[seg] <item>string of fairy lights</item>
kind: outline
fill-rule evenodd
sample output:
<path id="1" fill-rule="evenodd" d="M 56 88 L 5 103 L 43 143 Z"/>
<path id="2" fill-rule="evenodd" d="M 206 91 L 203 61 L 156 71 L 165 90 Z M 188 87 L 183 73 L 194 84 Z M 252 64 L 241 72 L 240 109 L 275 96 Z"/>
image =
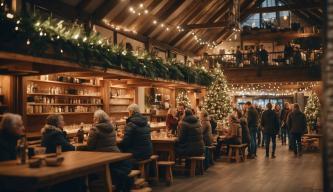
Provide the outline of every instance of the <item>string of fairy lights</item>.
<path id="1" fill-rule="evenodd" d="M 158 27 L 164 30 L 164 32 L 177 32 L 179 33 L 190 30 L 183 27 L 179 25 L 176 26 L 166 22 L 162 21 L 156 17 L 152 14 L 150 12 L 144 5 L 143 3 L 139 3 L 137 6 L 133 6 L 133 5 L 128 7 L 128 11 L 134 16 L 141 17 L 146 16 L 145 19 L 151 19 L 151 23 L 157 28 Z M 106 19 L 103 19 L 102 22 L 106 25 L 112 28 L 117 31 L 132 32 L 133 34 L 137 34 L 137 30 L 135 28 L 131 28 L 117 24 L 116 24 L 110 20 Z M 198 44 L 202 45 L 206 45 L 207 47 L 212 49 L 213 48 L 217 45 L 215 41 L 210 42 L 210 41 L 205 40 L 203 37 L 199 36 L 196 32 L 192 31 L 190 34 Z"/>
<path id="2" fill-rule="evenodd" d="M 317 82 L 277 82 L 255 83 L 250 83 L 242 84 L 232 83 L 228 85 L 229 93 L 230 95 L 241 96 L 290 96 L 295 94 L 296 93 L 301 93 L 308 94 L 313 91 L 314 88 L 319 86 L 320 82 L 315 81 Z"/>

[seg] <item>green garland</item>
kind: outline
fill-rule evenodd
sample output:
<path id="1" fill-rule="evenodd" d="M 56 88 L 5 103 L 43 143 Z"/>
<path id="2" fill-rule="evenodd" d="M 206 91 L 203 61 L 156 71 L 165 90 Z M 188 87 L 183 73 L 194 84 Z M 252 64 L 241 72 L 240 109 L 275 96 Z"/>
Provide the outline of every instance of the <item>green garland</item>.
<path id="1" fill-rule="evenodd" d="M 160 59 L 145 52 L 135 55 L 131 52 L 128 52 L 121 47 L 110 45 L 108 41 L 100 37 L 98 33 L 86 31 L 82 26 L 76 24 L 66 25 L 63 21 L 49 18 L 43 21 L 39 18 L 28 15 L 16 16 L 6 12 L 2 6 L 0 14 L 0 49 L 3 50 L 32 55 L 32 56 L 45 57 L 71 61 L 79 63 L 84 67 L 99 66 L 106 68 L 120 69 L 132 73 L 144 76 L 148 78 L 159 78 L 182 81 L 189 83 L 194 83 L 205 86 L 209 86 L 213 80 L 213 77 L 203 70 L 199 68 L 191 68 L 183 64 L 171 62 L 165 63 Z"/>

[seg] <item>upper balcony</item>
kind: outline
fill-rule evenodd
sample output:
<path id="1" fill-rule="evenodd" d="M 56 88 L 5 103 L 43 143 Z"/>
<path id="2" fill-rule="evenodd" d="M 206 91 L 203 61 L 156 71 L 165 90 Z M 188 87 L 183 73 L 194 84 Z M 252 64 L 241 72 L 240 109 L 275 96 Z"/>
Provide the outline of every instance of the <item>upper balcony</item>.
<path id="1" fill-rule="evenodd" d="M 269 52 L 267 59 L 261 59 L 259 54 L 254 52 L 241 53 L 241 57 L 237 57 L 236 54 L 226 54 L 206 55 L 200 60 L 200 64 L 209 68 L 220 67 L 223 69 L 229 83 L 253 83 L 276 82 L 287 82 L 310 81 L 317 81 L 321 80 L 321 67 L 320 63 L 323 53 L 320 51 L 308 51 L 306 52 L 296 52 L 290 57 L 283 52 Z"/>

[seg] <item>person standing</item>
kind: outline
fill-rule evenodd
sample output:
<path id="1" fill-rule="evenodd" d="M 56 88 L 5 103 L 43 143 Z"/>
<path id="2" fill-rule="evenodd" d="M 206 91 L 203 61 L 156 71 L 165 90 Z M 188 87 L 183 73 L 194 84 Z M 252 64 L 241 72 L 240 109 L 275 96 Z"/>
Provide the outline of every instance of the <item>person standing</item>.
<path id="1" fill-rule="evenodd" d="M 169 108 L 168 113 L 166 119 L 166 123 L 167 129 L 171 131 L 172 134 L 176 135 L 178 123 L 178 121 L 175 117 L 175 110 L 173 108 Z"/>
<path id="2" fill-rule="evenodd" d="M 300 108 L 299 104 L 295 103 L 293 107 L 293 110 L 288 117 L 287 123 L 289 128 L 292 135 L 293 141 L 293 148 L 295 156 L 300 156 L 302 155 L 302 151 L 301 138 L 307 129 L 307 125 L 306 118 L 305 114 L 300 110 Z"/>
<path id="3" fill-rule="evenodd" d="M 291 136 L 290 136 L 288 131 L 287 120 L 288 116 L 290 113 L 291 111 L 290 106 L 291 105 L 287 102 L 284 103 L 284 107 L 281 111 L 280 119 L 281 129 L 281 135 L 282 145 L 286 145 L 287 137 L 288 135 L 288 142 L 290 149 L 291 147 Z"/>
<path id="4" fill-rule="evenodd" d="M 17 142 L 21 137 L 24 133 L 24 128 L 22 118 L 20 115 L 9 113 L 5 113 L 2 118 L 1 122 L 0 123 L 0 162 L 3 161 L 15 160 L 17 157 L 17 153 L 16 149 L 17 145 Z"/>
<path id="5" fill-rule="evenodd" d="M 236 67 L 240 67 L 241 64 L 243 59 L 243 55 L 240 49 L 240 46 L 237 46 L 237 49 L 235 54 L 236 62 Z"/>
<path id="6" fill-rule="evenodd" d="M 253 107 L 251 102 L 249 101 L 245 104 L 247 111 L 247 121 L 250 132 L 250 139 L 251 137 L 250 146 L 250 151 L 249 158 L 254 158 L 256 157 L 257 145 L 256 141 L 258 129 L 258 120 L 259 118 L 257 110 Z"/>
<path id="7" fill-rule="evenodd" d="M 266 104 L 267 110 L 263 112 L 261 120 L 261 125 L 263 128 L 263 130 L 265 137 L 266 157 L 267 158 L 269 157 L 269 153 L 270 139 L 272 142 L 272 153 L 271 157 L 274 158 L 275 158 L 276 143 L 276 135 L 278 132 L 278 119 L 276 114 L 275 111 L 272 110 L 272 104 L 270 103 Z"/>
<path id="8" fill-rule="evenodd" d="M 278 119 L 278 126 L 279 130 L 278 134 L 279 140 L 281 138 L 280 127 L 280 120 L 281 108 L 279 104 L 275 104 L 274 109 L 274 111 Z"/>
<path id="9" fill-rule="evenodd" d="M 268 64 L 268 53 L 266 49 L 265 49 L 263 45 L 260 46 L 259 55 L 259 61 L 261 65 L 267 66 Z"/>
<path id="10" fill-rule="evenodd" d="M 250 146 L 250 142 L 251 138 L 250 137 L 250 133 L 247 122 L 246 118 L 245 118 L 240 110 L 237 110 L 237 115 L 240 122 L 241 127 L 242 131 L 242 143 L 244 144 L 248 144 L 246 145 Z M 250 153 L 249 148 L 248 149 L 248 153 Z"/>

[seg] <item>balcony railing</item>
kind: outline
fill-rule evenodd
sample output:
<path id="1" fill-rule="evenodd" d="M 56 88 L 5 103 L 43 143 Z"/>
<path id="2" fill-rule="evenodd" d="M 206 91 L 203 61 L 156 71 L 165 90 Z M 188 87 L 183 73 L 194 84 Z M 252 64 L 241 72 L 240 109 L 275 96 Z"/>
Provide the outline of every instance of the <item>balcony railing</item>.
<path id="1" fill-rule="evenodd" d="M 319 65 L 321 59 L 323 55 L 322 51 L 301 51 L 288 56 L 283 52 L 269 52 L 267 58 L 260 57 L 260 55 L 256 53 L 242 53 L 240 57 L 235 54 L 223 54 L 207 55 L 203 56 L 200 62 L 201 65 L 206 67 L 211 68 L 219 66 L 223 68 L 234 68 L 257 67 L 288 67 L 297 66 L 302 67 L 308 66 Z"/>

